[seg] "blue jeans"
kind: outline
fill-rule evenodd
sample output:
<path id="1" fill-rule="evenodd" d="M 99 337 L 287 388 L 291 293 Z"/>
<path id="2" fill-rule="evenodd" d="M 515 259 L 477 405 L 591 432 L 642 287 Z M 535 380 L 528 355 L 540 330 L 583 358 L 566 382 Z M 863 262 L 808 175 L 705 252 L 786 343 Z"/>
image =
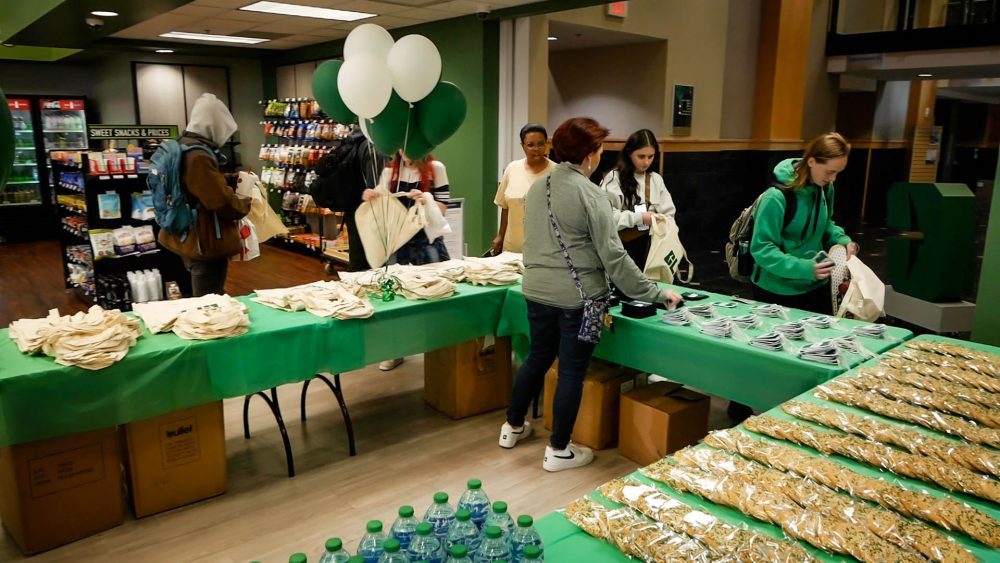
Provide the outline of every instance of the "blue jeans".
<path id="1" fill-rule="evenodd" d="M 550 444 L 555 450 L 567 448 L 576 419 L 581 399 L 584 379 L 595 345 L 577 340 L 583 309 L 562 309 L 526 300 L 530 330 L 530 352 L 518 372 L 507 413 L 507 422 L 516 427 L 523 425 L 530 403 L 542 390 L 546 373 L 558 355 L 558 382 L 552 407 L 553 423 Z"/>

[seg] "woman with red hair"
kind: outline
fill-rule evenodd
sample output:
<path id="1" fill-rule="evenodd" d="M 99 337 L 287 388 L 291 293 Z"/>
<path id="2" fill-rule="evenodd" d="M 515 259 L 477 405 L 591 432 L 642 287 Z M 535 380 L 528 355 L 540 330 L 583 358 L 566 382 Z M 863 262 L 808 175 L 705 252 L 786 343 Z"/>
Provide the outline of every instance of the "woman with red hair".
<path id="1" fill-rule="evenodd" d="M 530 402 L 540 393 L 545 375 L 558 355 L 558 380 L 553 406 L 553 429 L 543 460 L 543 469 L 553 472 L 583 466 L 593 461 L 593 451 L 569 442 L 580 404 L 584 376 L 595 346 L 592 335 L 581 333 L 581 325 L 585 325 L 584 302 L 609 297 L 609 280 L 631 298 L 651 303 L 666 303 L 670 309 L 682 301 L 677 292 L 662 289 L 645 278 L 623 248 L 607 195 L 588 179 L 599 165 L 603 141 L 610 131 L 591 118 L 573 118 L 562 123 L 553 135 L 552 144 L 561 162 L 548 176 L 535 181 L 525 197 L 525 227 L 523 292 L 526 299 L 530 329 L 530 351 L 517 376 L 499 441 L 500 447 L 511 448 L 531 434 L 531 425 L 525 418 Z"/>
<path id="2" fill-rule="evenodd" d="M 378 184 L 392 193 L 407 193 L 406 197 L 399 200 L 407 207 L 424 204 L 424 194 L 429 193 L 433 196 L 434 205 L 438 205 L 443 213 L 447 211 L 446 204 L 450 198 L 450 190 L 445 165 L 429 155 L 419 160 L 412 160 L 405 156 L 402 151 L 398 151 L 394 159 L 384 168 Z M 389 259 L 389 264 L 406 264 L 419 265 L 447 261 L 450 257 L 441 235 L 430 241 L 424 230 L 420 230 Z M 403 363 L 403 358 L 380 362 L 379 367 L 382 371 L 390 371 Z M 373 189 L 366 189 L 362 195 L 363 202 L 378 198 L 380 193 Z"/>

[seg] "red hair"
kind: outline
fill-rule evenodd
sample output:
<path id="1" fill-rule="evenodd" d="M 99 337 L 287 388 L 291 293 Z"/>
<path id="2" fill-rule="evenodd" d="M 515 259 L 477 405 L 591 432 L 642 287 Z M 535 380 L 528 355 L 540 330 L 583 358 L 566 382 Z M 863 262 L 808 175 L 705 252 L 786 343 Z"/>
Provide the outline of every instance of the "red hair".
<path id="1" fill-rule="evenodd" d="M 576 117 L 564 121 L 555 131 L 552 138 L 553 147 L 560 159 L 579 165 L 590 154 L 598 150 L 604 140 L 610 133 L 609 129 L 602 126 L 594 119 L 586 117 Z"/>
<path id="2" fill-rule="evenodd" d="M 416 167 L 420 176 L 420 189 L 424 192 L 429 192 L 433 187 L 433 183 L 435 178 L 432 163 L 434 160 L 433 156 L 429 155 L 418 161 L 412 161 Z M 394 190 L 399 180 L 399 173 L 401 165 L 401 158 L 398 152 L 396 156 L 387 166 L 391 171 L 390 191 Z"/>

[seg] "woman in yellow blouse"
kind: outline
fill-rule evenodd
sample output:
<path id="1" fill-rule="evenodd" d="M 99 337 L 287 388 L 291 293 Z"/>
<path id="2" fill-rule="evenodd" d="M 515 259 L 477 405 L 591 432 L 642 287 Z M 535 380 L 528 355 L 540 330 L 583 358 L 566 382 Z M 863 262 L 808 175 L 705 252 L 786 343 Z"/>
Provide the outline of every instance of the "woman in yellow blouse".
<path id="1" fill-rule="evenodd" d="M 526 157 L 512 162 L 505 169 L 494 203 L 502 210 L 498 235 L 493 241 L 492 248 L 494 255 L 505 251 L 521 253 L 524 240 L 524 216 L 523 199 L 531 186 L 538 178 L 548 175 L 556 164 L 547 158 L 548 138 L 546 129 L 542 125 L 530 123 L 524 126 L 520 132 L 521 147 Z"/>

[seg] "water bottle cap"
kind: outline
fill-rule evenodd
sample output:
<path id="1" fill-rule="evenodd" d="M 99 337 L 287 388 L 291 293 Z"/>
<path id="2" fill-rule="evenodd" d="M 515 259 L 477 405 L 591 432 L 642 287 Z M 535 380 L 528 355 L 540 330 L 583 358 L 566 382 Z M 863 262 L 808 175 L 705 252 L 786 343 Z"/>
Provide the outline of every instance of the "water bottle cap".
<path id="1" fill-rule="evenodd" d="M 407 518 L 413 517 L 414 513 L 414 508 L 408 505 L 400 506 L 398 513 L 400 517 Z"/>
<path id="2" fill-rule="evenodd" d="M 351 556 L 351 557 L 348 561 L 348 563 L 364 563 L 364 557 L 362 556 L 354 555 L 356 556 Z"/>
<path id="3" fill-rule="evenodd" d="M 430 523 L 425 522 L 418 525 L 416 529 L 416 534 L 422 536 L 428 536 L 432 534 L 434 529 Z"/>
<path id="4" fill-rule="evenodd" d="M 502 501 L 498 501 L 493 504 L 493 512 L 498 513 L 506 513 L 508 508 L 507 503 Z"/>
<path id="5" fill-rule="evenodd" d="M 495 526 L 489 526 L 486 530 L 485 534 L 487 538 L 492 539 L 499 539 L 502 535 L 502 531 L 499 527 Z"/>
<path id="6" fill-rule="evenodd" d="M 399 541 L 394 538 L 385 541 L 383 545 L 383 550 L 387 553 L 394 553 L 399 552 L 401 547 Z"/>
<path id="7" fill-rule="evenodd" d="M 461 544 L 455 544 L 450 549 L 450 553 L 451 557 L 457 559 L 466 557 L 468 553 L 468 550 L 466 546 Z"/>
<path id="8" fill-rule="evenodd" d="M 472 479 L 467 482 L 468 489 L 473 490 L 477 490 L 481 489 L 482 485 L 481 480 L 477 479 Z"/>
<path id="9" fill-rule="evenodd" d="M 523 553 L 526 560 L 536 560 L 540 558 L 541 552 L 537 545 L 528 545 L 524 547 Z"/>
<path id="10" fill-rule="evenodd" d="M 289 559 L 289 563 L 307 563 L 307 556 L 303 553 L 296 553 L 291 555 Z"/>
<path id="11" fill-rule="evenodd" d="M 528 515 L 520 515 L 517 520 L 517 525 L 522 528 L 531 527 L 533 524 L 533 518 Z"/>
<path id="12" fill-rule="evenodd" d="M 377 520 L 373 520 L 368 522 L 366 528 L 368 533 L 380 533 L 383 529 L 383 525 L 381 521 Z"/>
<path id="13" fill-rule="evenodd" d="M 471 520 L 471 512 L 468 510 L 463 508 L 456 511 L 456 520 L 462 522 Z"/>
<path id="14" fill-rule="evenodd" d="M 439 492 L 434 495 L 433 499 L 435 504 L 444 504 L 448 502 L 449 498 L 448 494 L 444 492 Z"/>
<path id="15" fill-rule="evenodd" d="M 331 538 L 326 541 L 325 547 L 328 552 L 335 552 L 341 550 L 343 546 L 342 540 L 339 538 Z"/>

